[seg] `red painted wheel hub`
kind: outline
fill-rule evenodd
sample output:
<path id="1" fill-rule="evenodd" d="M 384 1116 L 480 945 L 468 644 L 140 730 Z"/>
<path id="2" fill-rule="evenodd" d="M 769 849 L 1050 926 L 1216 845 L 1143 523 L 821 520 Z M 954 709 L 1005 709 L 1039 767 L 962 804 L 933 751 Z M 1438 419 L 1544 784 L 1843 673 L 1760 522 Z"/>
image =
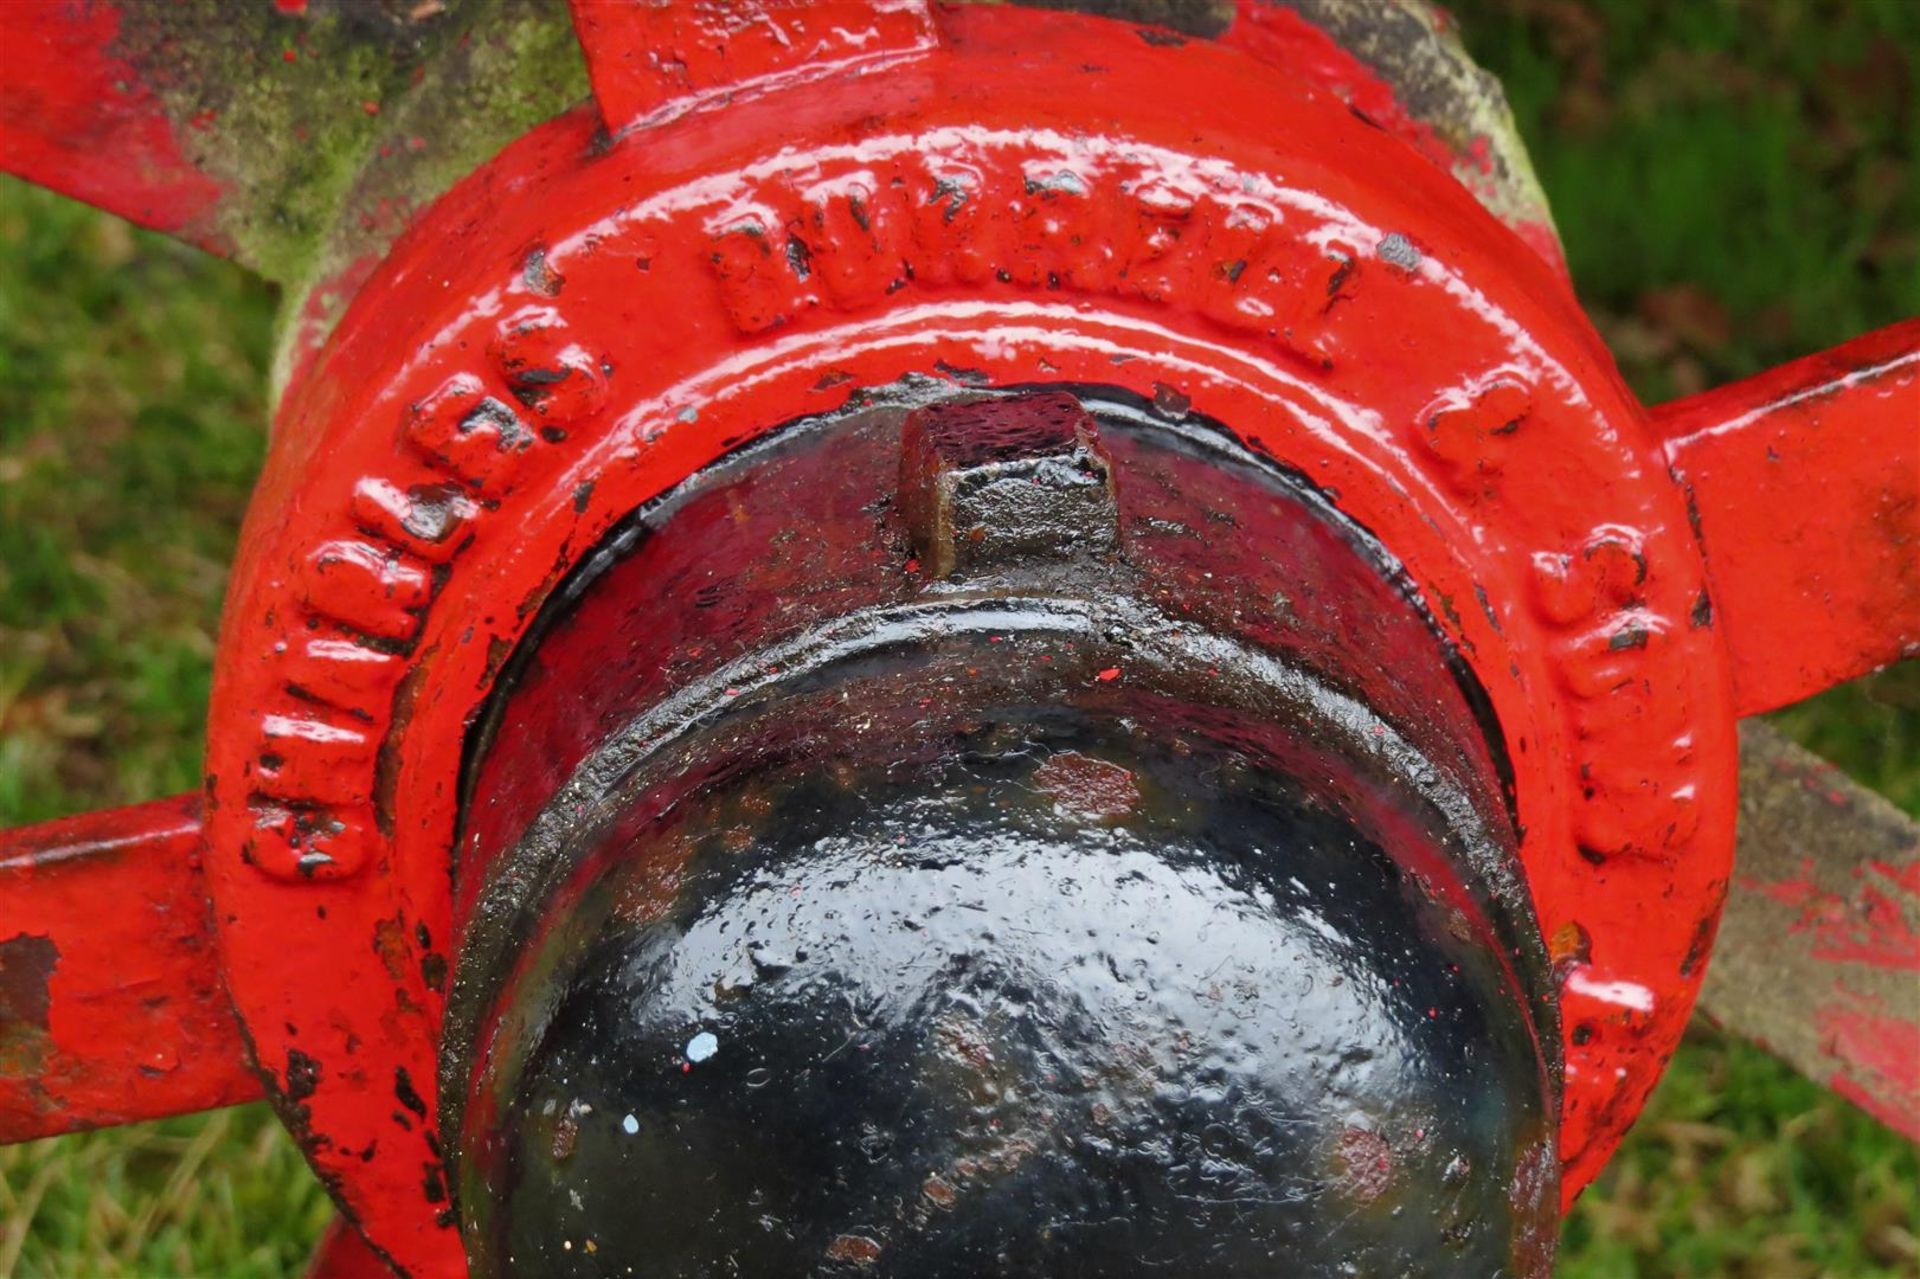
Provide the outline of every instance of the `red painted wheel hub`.
<path id="1" fill-rule="evenodd" d="M 1732 870 L 1737 763 L 1735 722 L 1911 651 L 1920 637 L 1914 554 L 1920 439 L 1920 327 L 1911 322 L 1771 376 L 1650 413 L 1631 397 L 1573 296 L 1545 224 L 1503 221 L 1441 164 L 1450 154 L 1372 72 L 1292 14 L 1246 12 L 1212 40 L 1071 14 L 914 4 L 655 7 L 575 0 L 596 101 L 532 129 L 422 212 L 364 276 L 323 346 L 296 352 L 228 598 L 212 712 L 200 860 L 216 948 L 151 961 L 184 1013 L 152 1032 L 179 1047 L 151 1086 L 118 1077 L 102 1043 L 129 1035 L 114 1004 L 50 1030 L 69 1077 L 0 1078 L 0 1135 L 18 1136 L 237 1099 L 239 1032 L 267 1090 L 353 1225 L 401 1274 L 464 1274 L 436 1125 L 436 1066 L 449 973 L 470 905 L 453 891 L 466 742 L 509 658 L 559 582 L 628 515 L 780 425 L 911 378 L 982 388 L 1097 384 L 1229 424 L 1248 448 L 1302 478 L 1388 550 L 1488 696 L 1511 772 L 1520 861 L 1557 981 L 1564 1056 L 1559 1143 L 1567 1200 L 1599 1171 L 1658 1078 L 1692 1012 Z M 44 863 L 0 878 L 0 936 L 31 909 L 78 931 L 103 923 Z M 152 858 L 195 836 L 173 808 L 117 816 Z M 1875 512 L 1867 530 L 1823 519 L 1815 507 Z M 141 896 L 195 895 L 189 867 Z"/>

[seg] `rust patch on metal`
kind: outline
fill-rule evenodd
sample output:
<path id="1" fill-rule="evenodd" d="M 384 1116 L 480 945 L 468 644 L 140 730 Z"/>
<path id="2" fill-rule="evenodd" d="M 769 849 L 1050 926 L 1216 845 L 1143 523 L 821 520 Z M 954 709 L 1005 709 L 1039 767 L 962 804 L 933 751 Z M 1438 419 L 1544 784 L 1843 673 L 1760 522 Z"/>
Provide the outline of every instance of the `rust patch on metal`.
<path id="1" fill-rule="evenodd" d="M 837 1236 L 828 1246 L 826 1253 L 829 1260 L 842 1263 L 848 1263 L 862 1267 L 869 1267 L 875 1264 L 881 1256 L 882 1248 L 879 1242 L 868 1236 L 848 1233 Z"/>
<path id="2" fill-rule="evenodd" d="M 389 977 L 396 982 L 405 982 L 411 957 L 404 922 L 398 918 L 377 920 L 372 946 L 375 955 L 379 958 Z"/>
<path id="3" fill-rule="evenodd" d="M 287 1056 L 287 1064 L 284 1078 L 286 1098 L 291 1102 L 297 1104 L 306 1100 L 317 1089 L 322 1073 L 320 1064 L 310 1056 L 296 1049 L 289 1049 Z"/>
<path id="4" fill-rule="evenodd" d="M 1063 751 L 1049 757 L 1035 772 L 1034 780 L 1059 808 L 1076 817 L 1096 821 L 1121 819 L 1135 809 L 1141 798 L 1133 773 L 1124 767 L 1071 751 Z"/>
<path id="5" fill-rule="evenodd" d="M 61 954 L 53 939 L 45 935 L 22 934 L 0 943 L 0 1074 L 22 1075 L 37 1072 L 42 1066 L 49 1041 L 51 1001 L 50 984 Z"/>
<path id="6" fill-rule="evenodd" d="M 1361 1204 L 1372 1203 L 1387 1191 L 1393 1179 L 1395 1164 L 1393 1153 L 1387 1141 L 1377 1132 L 1351 1125 L 1343 1131 L 1338 1141 L 1337 1158 L 1340 1165 L 1340 1184 L 1347 1195 Z"/>
<path id="7" fill-rule="evenodd" d="M 420 690 L 425 678 L 425 664 L 412 666 L 400 680 L 394 694 L 392 716 L 389 729 L 376 755 L 374 774 L 373 803 L 375 822 L 381 833 L 391 838 L 400 763 L 398 746 L 413 718 Z"/>

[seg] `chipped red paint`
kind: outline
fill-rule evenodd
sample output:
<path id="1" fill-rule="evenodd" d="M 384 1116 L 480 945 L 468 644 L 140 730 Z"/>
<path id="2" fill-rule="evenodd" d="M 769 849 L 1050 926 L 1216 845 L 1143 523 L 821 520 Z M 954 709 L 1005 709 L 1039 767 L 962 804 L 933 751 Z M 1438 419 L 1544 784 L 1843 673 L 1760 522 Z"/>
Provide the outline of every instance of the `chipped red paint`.
<path id="1" fill-rule="evenodd" d="M 1271 65 L 1305 69 L 1315 82 L 1327 86 L 1367 121 L 1398 136 L 1443 170 L 1452 168 L 1456 153 L 1428 122 L 1416 118 L 1400 100 L 1395 91 L 1347 49 L 1294 10 L 1283 5 L 1250 3 L 1240 6 L 1233 24 L 1222 37 L 1222 44 L 1241 49 Z"/>
<path id="2" fill-rule="evenodd" d="M 1495 164 L 1490 140 L 1482 133 L 1451 142 L 1430 119 L 1419 115 L 1401 87 L 1292 7 L 1263 0 L 1237 0 L 1231 24 L 1220 36 L 1220 43 L 1330 90 L 1363 119 L 1408 144 L 1437 167 L 1458 177 L 1472 189 L 1494 176 Z M 1541 210 L 1542 216 L 1510 219 L 1509 225 L 1523 241 L 1564 276 L 1567 268 L 1557 232 Z M 1434 58 L 1431 49 L 1421 54 L 1406 54 L 1405 70 Z M 1442 10 L 1435 30 L 1444 31 L 1449 21 Z M 1384 21 L 1392 20 L 1382 3 Z"/>
<path id="3" fill-rule="evenodd" d="M 1728 1030 L 1752 1039 L 1905 1133 L 1920 1138 L 1920 982 L 1920 824 L 1822 761 L 1780 739 L 1757 720 L 1741 726 L 1740 873 L 1728 894 L 1701 1007 Z"/>
<path id="4" fill-rule="evenodd" d="M 1829 1088 L 1910 1138 L 1920 1142 L 1920 1025 L 1910 1012 L 1899 1015 L 1889 1013 L 1879 1001 L 1864 998 L 1837 982 L 1833 994 L 1834 1002 L 1815 1010 L 1815 1021 L 1826 1042 L 1826 1054 L 1841 1063 L 1827 1081 Z"/>
<path id="5" fill-rule="evenodd" d="M 0 1143 L 234 1104 L 259 1096 L 239 1027 L 221 986 L 199 865 L 202 832 L 197 799 L 183 797 L 0 833 Z"/>
<path id="6" fill-rule="evenodd" d="M 1560 1146 L 1573 1196 L 1600 1168 L 1651 1090 L 1684 1029 L 1732 867 L 1735 715 L 1813 691 L 1913 647 L 1917 322 L 1661 411 L 1656 425 L 1628 394 L 1565 279 L 1545 224 L 1506 227 L 1452 177 L 1462 160 L 1362 65 L 1286 13 L 1249 7 L 1229 33 L 1230 46 L 1012 7 L 930 8 L 910 0 L 786 7 L 573 2 L 597 101 L 532 130 L 435 204 L 380 257 L 354 258 L 300 315 L 291 377 L 231 583 L 210 730 L 206 868 L 225 976 L 271 1096 L 370 1248 L 416 1279 L 464 1274 L 434 1133 L 435 1063 L 454 907 L 448 897 L 464 737 L 504 662 L 548 593 L 590 547 L 634 508 L 777 424 L 908 376 L 1089 384 L 1163 397 L 1247 429 L 1246 443 L 1300 472 L 1397 555 L 1490 697 L 1514 770 L 1522 861 L 1561 978 L 1566 1080 Z M 45 1017 L 59 1049 L 101 1062 L 100 1090 L 68 1110 L 61 1128 L 131 1116 L 124 1099 L 163 1108 L 219 1104 L 248 1094 L 233 1023 L 197 933 L 144 929 L 154 902 L 200 919 L 183 809 L 142 829 L 166 855 L 122 864 L 140 908 L 108 916 L 101 936 L 143 960 L 165 950 L 176 964 L 159 1033 L 103 1017 L 72 1047 L 60 1042 L 61 982 L 79 968 L 54 968 Z M 0 87 L 5 163 L 57 186 L 59 155 L 19 149 L 83 145 L 22 111 L 103 109 L 59 93 L 102 92 L 112 74 L 108 6 L 14 7 L 7 20 L 80 68 Z M 219 192 L 180 165 L 136 89 L 107 102 L 132 112 L 130 187 L 63 188 L 172 230 L 198 226 Z M 1849 1063 L 1839 1084 L 1893 1114 L 1902 1077 L 1871 1009 L 1841 1010 L 1831 1033 Z M 1828 888 L 1808 892 L 1803 929 L 1857 965 L 1888 931 L 1826 931 Z M 140 1077 L 131 1054 L 179 1042 L 166 1088 Z M 330 1279 L 359 1279 L 367 1258 L 337 1241 L 320 1264 Z M 1486 164 L 1487 139 L 1464 140 L 1467 169 Z M 0 891 L 0 920 L 38 898 Z M 18 951 L 23 972 L 47 967 L 38 943 Z M 1868 886 L 1893 901 L 1904 872 Z M 31 981 L 12 1005 L 38 1015 Z"/>
<path id="7" fill-rule="evenodd" d="M 176 234 L 214 252 L 227 251 L 213 218 L 224 188 L 185 159 L 163 106 L 136 69 L 110 52 L 121 23 L 120 9 L 108 0 L 68 3 L 57 0 L 20 0 L 0 6 L 0 45 L 9 51 L 6 74 L 0 77 L 0 169 L 105 209 L 146 227 Z"/>
<path id="8" fill-rule="evenodd" d="M 1920 319 L 1906 321 L 1744 381 L 1664 406 L 1655 415 L 1676 480 L 1685 488 L 1711 566 L 1713 615 L 1732 652 L 1738 711 L 1748 715 L 1785 705 L 1900 658 L 1920 654 Z"/>
<path id="9" fill-rule="evenodd" d="M 1825 962 L 1866 964 L 1891 970 L 1920 972 L 1920 927 L 1910 919 L 1920 920 L 1920 862 L 1901 867 L 1878 861 L 1853 869 L 1857 889 L 1851 896 L 1820 887 L 1813 879 L 1813 858 L 1803 859 L 1800 876 L 1775 882 L 1743 881 L 1743 885 L 1799 912 L 1790 931 L 1813 934 L 1813 957 Z"/>

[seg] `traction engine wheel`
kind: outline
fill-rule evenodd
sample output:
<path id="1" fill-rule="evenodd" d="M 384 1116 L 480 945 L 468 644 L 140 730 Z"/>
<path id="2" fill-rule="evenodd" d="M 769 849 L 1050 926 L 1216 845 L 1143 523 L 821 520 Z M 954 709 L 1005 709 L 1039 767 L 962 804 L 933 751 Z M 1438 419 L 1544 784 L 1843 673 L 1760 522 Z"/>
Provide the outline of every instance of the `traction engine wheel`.
<path id="1" fill-rule="evenodd" d="M 1673 405 L 1637 404 L 1573 298 L 1550 219 L 1497 91 L 1424 1 L 940 6 L 909 0 L 171 6 L 38 1 L 0 10 L 0 37 L 38 55 L 0 90 L 0 166 L 264 271 L 290 296 L 273 437 L 226 604 L 203 793 L 0 835 L 0 1141 L 269 1098 L 341 1209 L 315 1275 L 1210 1273 L 1547 1276 L 1560 1212 L 1605 1163 L 1678 1045 L 1720 935 L 1715 1013 L 1913 1135 L 1920 1017 L 1899 959 L 1846 971 L 1731 877 L 1740 804 L 1742 858 L 1794 865 L 1820 832 L 1816 889 L 1842 907 L 1863 882 L 1916 883 L 1914 828 L 1770 737 L 1735 723 L 1920 650 L 1920 320 Z M 1824 1035 L 1819 1008 L 1855 1000 L 1861 1035 Z M 1910 891 L 1873 920 L 1896 943 L 1920 906 Z"/>

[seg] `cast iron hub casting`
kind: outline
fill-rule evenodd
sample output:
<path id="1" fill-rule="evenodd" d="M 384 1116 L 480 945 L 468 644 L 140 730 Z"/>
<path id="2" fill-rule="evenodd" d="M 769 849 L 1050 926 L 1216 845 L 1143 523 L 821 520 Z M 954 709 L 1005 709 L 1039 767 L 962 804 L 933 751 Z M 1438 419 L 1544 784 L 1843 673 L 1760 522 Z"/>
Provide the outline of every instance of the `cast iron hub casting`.
<path id="1" fill-rule="evenodd" d="M 1212 427 L 1091 394 L 1101 421 L 1063 392 L 936 400 L 912 386 L 711 467 L 614 538 L 539 625 L 482 732 L 461 884 L 476 903 L 459 952 L 442 1073 L 469 1252 L 474 1275 L 758 1273 L 841 1266 L 897 1274 L 1121 1275 L 1196 1264 L 1220 1274 L 1546 1274 L 1557 1211 L 1554 1033 L 1543 947 L 1514 868 L 1512 827 L 1471 684 L 1366 535 Z M 560 788 L 521 831 L 530 797 L 557 780 Z M 819 518 L 802 530 L 787 517 L 802 498 Z"/>
<path id="2" fill-rule="evenodd" d="M 1912 829 L 1833 773 L 1735 724 L 1920 650 L 1920 319 L 1666 406 L 1636 402 L 1575 297 L 1545 204 L 1499 95 L 1429 0 L 1067 0 L 1063 8 L 909 0 L 184 4 L 0 4 L 0 46 L 37 51 L 0 82 L 0 167 L 259 269 L 285 287 L 273 435 L 232 572 L 210 705 L 204 791 L 0 833 L 0 1143 L 268 1098 L 340 1208 L 314 1279 L 459 1279 L 529 1266 L 621 1272 L 643 1243 L 685 1267 L 788 1245 L 794 1267 L 1001 1270 L 1213 1247 L 1221 1270 L 1275 1247 L 1301 1266 L 1542 1270 L 1548 1217 L 1597 1176 L 1677 1048 L 1715 958 L 1709 1012 L 1906 1133 L 1920 1133 L 1909 991 L 1920 902 Z M 1222 1005 L 1190 979 L 1208 943 L 1153 924 L 1180 905 L 1265 940 L 1212 961 L 1265 1003 Z M 781 973 L 707 945 L 752 924 L 794 951 Z M 729 1138 L 750 1124 L 768 1157 L 743 1167 Z"/>

